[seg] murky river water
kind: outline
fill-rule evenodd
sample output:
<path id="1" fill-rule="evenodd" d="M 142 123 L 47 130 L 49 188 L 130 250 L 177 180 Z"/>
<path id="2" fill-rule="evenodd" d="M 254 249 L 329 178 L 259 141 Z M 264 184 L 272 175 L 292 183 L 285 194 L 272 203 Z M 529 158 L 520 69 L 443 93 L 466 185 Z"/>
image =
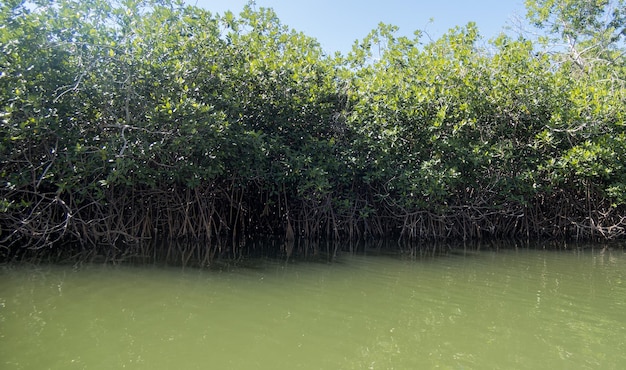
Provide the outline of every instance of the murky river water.
<path id="1" fill-rule="evenodd" d="M 460 251 L 439 257 L 410 258 L 405 255 L 341 254 L 331 262 L 286 262 L 263 260 L 249 266 L 213 271 L 193 269 L 94 265 L 77 268 L 48 266 L 0 268 L 0 369 L 433 369 L 626 369 L 626 254 L 622 249 L 571 251 L 520 250 Z"/>

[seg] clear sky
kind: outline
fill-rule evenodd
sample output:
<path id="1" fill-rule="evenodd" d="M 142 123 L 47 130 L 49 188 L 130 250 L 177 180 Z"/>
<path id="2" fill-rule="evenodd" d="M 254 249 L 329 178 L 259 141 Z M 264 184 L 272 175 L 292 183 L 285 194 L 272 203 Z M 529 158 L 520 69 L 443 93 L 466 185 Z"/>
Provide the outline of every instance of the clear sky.
<path id="1" fill-rule="evenodd" d="M 514 29 L 506 33 L 515 35 L 517 19 L 523 19 L 525 14 L 524 0 L 385 0 L 381 1 L 363 0 L 256 0 L 257 7 L 268 7 L 274 9 L 282 23 L 318 40 L 326 52 L 330 54 L 339 51 L 345 54 L 350 50 L 354 41 L 363 38 L 381 22 L 395 25 L 400 28 L 399 35 L 412 36 L 415 30 L 424 30 L 435 40 L 449 29 L 456 26 L 463 26 L 472 21 L 476 22 L 480 33 L 486 41 L 495 37 L 508 26 Z M 216 13 L 222 14 L 229 9 L 237 15 L 248 1 L 244 0 L 184 0 L 191 5 L 196 5 Z"/>

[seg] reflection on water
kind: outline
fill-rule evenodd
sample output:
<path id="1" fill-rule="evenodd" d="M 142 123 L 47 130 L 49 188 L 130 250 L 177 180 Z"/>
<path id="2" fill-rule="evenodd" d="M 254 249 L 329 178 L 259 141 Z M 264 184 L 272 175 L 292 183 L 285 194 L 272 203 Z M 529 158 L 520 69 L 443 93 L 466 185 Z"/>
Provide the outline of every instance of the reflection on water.
<path id="1" fill-rule="evenodd" d="M 304 262 L 293 258 L 288 263 L 261 259 L 242 267 L 214 271 L 172 268 L 107 266 L 63 267 L 4 267 L 0 273 L 0 369 L 103 369 L 120 368 L 143 369 L 279 369 L 502 368 L 531 369 L 626 368 L 626 291 L 624 279 L 626 256 L 622 249 L 563 251 L 514 249 L 506 250 L 457 250 L 442 255 L 416 252 L 363 254 L 340 253 L 331 261 Z"/>

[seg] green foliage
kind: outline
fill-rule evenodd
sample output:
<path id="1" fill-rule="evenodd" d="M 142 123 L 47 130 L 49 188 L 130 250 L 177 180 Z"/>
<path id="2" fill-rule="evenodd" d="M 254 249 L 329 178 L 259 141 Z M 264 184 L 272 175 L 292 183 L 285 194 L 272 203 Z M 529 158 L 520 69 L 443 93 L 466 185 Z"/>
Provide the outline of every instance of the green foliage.
<path id="1" fill-rule="evenodd" d="M 626 39 L 626 0 L 526 0 L 527 14 L 528 19 L 536 26 L 548 32 L 548 37 L 543 38 L 546 42 L 559 45 L 564 53 L 556 55 L 557 60 L 567 60 L 573 63 L 578 69 L 591 74 L 597 69 L 607 72 L 611 69 L 610 78 L 618 78 L 623 86 L 625 75 L 623 74 L 624 56 L 623 50 Z"/>
<path id="2" fill-rule="evenodd" d="M 114 217 L 104 211 L 130 193 L 143 200 L 140 207 L 119 206 L 139 220 L 189 210 L 172 193 L 194 194 L 197 208 L 213 207 L 203 221 L 209 230 L 244 228 L 240 212 L 248 212 L 246 222 L 272 216 L 268 229 L 298 218 L 302 229 L 352 230 L 359 221 L 371 234 L 374 223 L 380 235 L 406 225 L 407 219 L 423 212 L 448 220 L 462 209 L 466 222 L 483 222 L 485 213 L 519 217 L 519 209 L 543 209 L 545 200 L 567 192 L 571 203 L 580 202 L 580 194 L 587 193 L 586 203 L 616 209 L 626 203 L 625 65 L 623 44 L 624 22 L 623 1 L 527 1 L 530 21 L 566 41 L 569 49 L 550 54 L 529 40 L 501 36 L 485 49 L 475 23 L 455 28 L 436 41 L 424 43 L 418 31 L 413 38 L 396 36 L 396 26 L 382 24 L 357 43 L 347 56 L 326 57 L 317 41 L 282 24 L 272 9 L 245 7 L 239 16 L 229 12 L 222 15 L 167 0 L 117 2 L 61 0 L 23 2 L 11 0 L 0 5 L 0 175 L 0 228 L 20 231 L 26 239 L 40 234 L 24 227 L 45 216 L 56 222 L 54 233 L 80 235 L 97 223 Z M 151 193 L 164 202 L 141 217 L 132 212 L 151 203 Z M 153 230 L 175 223 L 170 219 L 140 228 Z"/>

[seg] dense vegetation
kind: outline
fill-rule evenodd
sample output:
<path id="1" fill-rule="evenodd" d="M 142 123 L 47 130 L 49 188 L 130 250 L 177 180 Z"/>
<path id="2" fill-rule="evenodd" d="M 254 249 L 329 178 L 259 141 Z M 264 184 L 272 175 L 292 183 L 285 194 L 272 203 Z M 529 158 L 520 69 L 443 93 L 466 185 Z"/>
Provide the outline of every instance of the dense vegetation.
<path id="1" fill-rule="evenodd" d="M 103 0 L 7 0 L 0 7 L 0 248 L 5 251 L 71 245 L 87 248 L 117 248 L 157 239 L 203 240 L 207 252 L 225 246 L 235 248 L 252 236 L 279 236 L 291 239 L 403 237 L 421 239 L 507 237 L 540 238 L 618 238 L 626 233 L 626 46 L 626 14 L 624 1 L 527 1 L 528 19 L 544 32 L 538 40 L 501 36 L 486 47 L 474 23 L 453 29 L 436 41 L 424 42 L 418 31 L 415 38 L 397 37 L 395 27 L 383 24 L 355 44 L 349 55 L 327 56 L 316 41 L 283 25 L 272 10 L 248 6 L 239 14 L 219 14 L 168 0 L 110 2 Z"/>

